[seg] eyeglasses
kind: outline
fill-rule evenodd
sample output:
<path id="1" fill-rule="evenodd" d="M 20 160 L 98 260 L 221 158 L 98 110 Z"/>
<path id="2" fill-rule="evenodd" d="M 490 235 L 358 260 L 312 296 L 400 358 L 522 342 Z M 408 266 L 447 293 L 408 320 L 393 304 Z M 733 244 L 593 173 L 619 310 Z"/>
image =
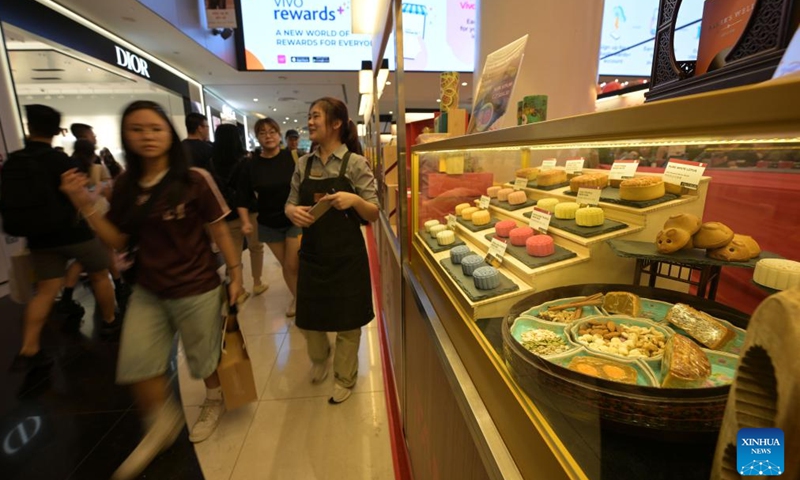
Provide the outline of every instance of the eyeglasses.
<path id="1" fill-rule="evenodd" d="M 265 136 L 280 136 L 280 132 L 272 130 L 267 131 L 263 130 L 261 131 L 259 131 L 258 134 L 260 136 L 264 135 Z"/>

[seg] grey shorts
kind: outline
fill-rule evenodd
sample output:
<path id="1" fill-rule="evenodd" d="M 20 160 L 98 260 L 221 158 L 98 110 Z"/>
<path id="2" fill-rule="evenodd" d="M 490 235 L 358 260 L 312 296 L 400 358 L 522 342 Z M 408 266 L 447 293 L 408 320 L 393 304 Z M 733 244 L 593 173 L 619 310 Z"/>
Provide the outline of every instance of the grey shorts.
<path id="1" fill-rule="evenodd" d="M 223 299 L 222 286 L 205 293 L 178 299 L 162 299 L 140 286 L 134 286 L 122 328 L 116 379 L 118 384 L 129 384 L 161 376 L 167 371 L 169 356 L 175 334 L 180 333 L 187 362 L 192 376 L 199 379 L 209 377 L 216 369 L 220 359 L 222 320 L 221 310 Z"/>
<path id="2" fill-rule="evenodd" d="M 298 238 L 302 233 L 302 228 L 292 225 L 287 227 L 275 228 L 269 227 L 259 224 L 258 227 L 258 232 L 259 240 L 264 243 L 275 243 L 284 242 L 288 238 Z"/>
<path id="3" fill-rule="evenodd" d="M 91 273 L 99 272 L 108 269 L 110 265 L 110 256 L 108 248 L 103 245 L 99 239 L 95 238 L 88 241 L 65 246 L 43 249 L 31 249 L 31 260 L 36 280 L 49 280 L 65 277 L 68 262 L 73 259 L 77 260 L 84 268 L 86 272 Z"/>

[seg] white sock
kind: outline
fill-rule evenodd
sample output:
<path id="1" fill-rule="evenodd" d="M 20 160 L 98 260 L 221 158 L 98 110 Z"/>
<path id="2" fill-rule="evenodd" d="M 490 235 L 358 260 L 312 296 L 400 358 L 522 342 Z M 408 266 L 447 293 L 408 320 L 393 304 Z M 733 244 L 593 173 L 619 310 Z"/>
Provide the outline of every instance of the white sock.
<path id="1" fill-rule="evenodd" d="M 210 400 L 222 400 L 222 390 L 221 386 L 216 388 L 208 388 L 206 389 L 207 393 L 206 398 Z"/>

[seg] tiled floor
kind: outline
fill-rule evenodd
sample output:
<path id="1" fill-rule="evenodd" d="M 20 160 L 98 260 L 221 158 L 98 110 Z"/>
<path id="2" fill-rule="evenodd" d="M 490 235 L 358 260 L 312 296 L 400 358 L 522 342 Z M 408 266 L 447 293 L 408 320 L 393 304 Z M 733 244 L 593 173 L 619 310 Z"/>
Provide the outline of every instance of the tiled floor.
<path id="1" fill-rule="evenodd" d="M 353 395 L 341 405 L 331 405 L 327 402 L 333 386 L 332 374 L 320 385 L 310 384 L 310 365 L 302 334 L 284 314 L 290 295 L 280 274 L 280 266 L 268 251 L 265 255 L 265 276 L 271 287 L 263 294 L 249 299 L 241 310 L 239 318 L 252 361 L 259 401 L 225 414 L 217 430 L 208 440 L 194 446 L 206 480 L 261 479 L 352 480 L 365 479 L 388 480 L 394 478 L 376 321 L 364 328 L 359 355 L 359 376 Z M 181 395 L 188 424 L 192 424 L 198 416 L 205 393 L 203 382 L 190 377 L 183 353 L 178 351 L 178 367 Z M 251 290 L 249 256 L 244 259 L 246 289 Z"/>

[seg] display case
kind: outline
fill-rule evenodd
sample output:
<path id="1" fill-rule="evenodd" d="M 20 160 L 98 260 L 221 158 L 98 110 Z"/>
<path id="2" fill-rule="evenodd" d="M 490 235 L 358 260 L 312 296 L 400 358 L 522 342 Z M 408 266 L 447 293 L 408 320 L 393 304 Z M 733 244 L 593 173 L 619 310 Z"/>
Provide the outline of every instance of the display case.
<path id="1" fill-rule="evenodd" d="M 411 157 L 410 269 L 434 308 L 523 478 L 673 478 L 680 458 L 683 478 L 708 478 L 726 400 L 752 309 L 714 299 L 723 272 L 735 270 L 750 276 L 757 261 L 767 258 L 798 258 L 783 234 L 798 235 L 798 213 L 785 208 L 798 191 L 800 169 L 792 169 L 800 147 L 800 80 L 785 80 L 445 140 L 413 147 Z M 708 160 L 722 153 L 745 149 L 782 151 L 786 162 L 783 169 L 762 171 L 775 176 L 761 188 L 761 201 L 754 205 L 738 200 L 736 189 L 715 190 L 715 166 Z M 661 158 L 698 160 L 708 167 L 695 186 L 664 184 L 664 168 L 656 160 L 656 151 Z M 638 159 L 639 170 L 617 188 L 606 186 L 613 159 Z M 542 331 L 562 347 L 534 355 L 520 336 L 526 330 Z M 699 355 L 708 366 L 679 379 L 673 355 Z M 650 334 L 654 349 L 645 353 L 641 342 L 617 348 L 610 339 L 624 330 L 622 340 Z M 759 246 L 744 247 L 746 259 L 733 255 L 733 234 L 753 237 Z M 751 172 L 733 166 L 725 171 L 744 185 Z M 691 322 L 719 327 L 718 336 L 706 337 Z M 729 219 L 717 203 L 736 204 L 739 214 Z M 748 286 L 764 299 L 768 291 L 752 283 Z M 581 187 L 599 187 L 598 201 Z M 601 375 L 606 365 L 619 377 Z M 708 241 L 702 232 L 723 235 Z M 708 222 L 728 223 L 728 230 Z"/>

